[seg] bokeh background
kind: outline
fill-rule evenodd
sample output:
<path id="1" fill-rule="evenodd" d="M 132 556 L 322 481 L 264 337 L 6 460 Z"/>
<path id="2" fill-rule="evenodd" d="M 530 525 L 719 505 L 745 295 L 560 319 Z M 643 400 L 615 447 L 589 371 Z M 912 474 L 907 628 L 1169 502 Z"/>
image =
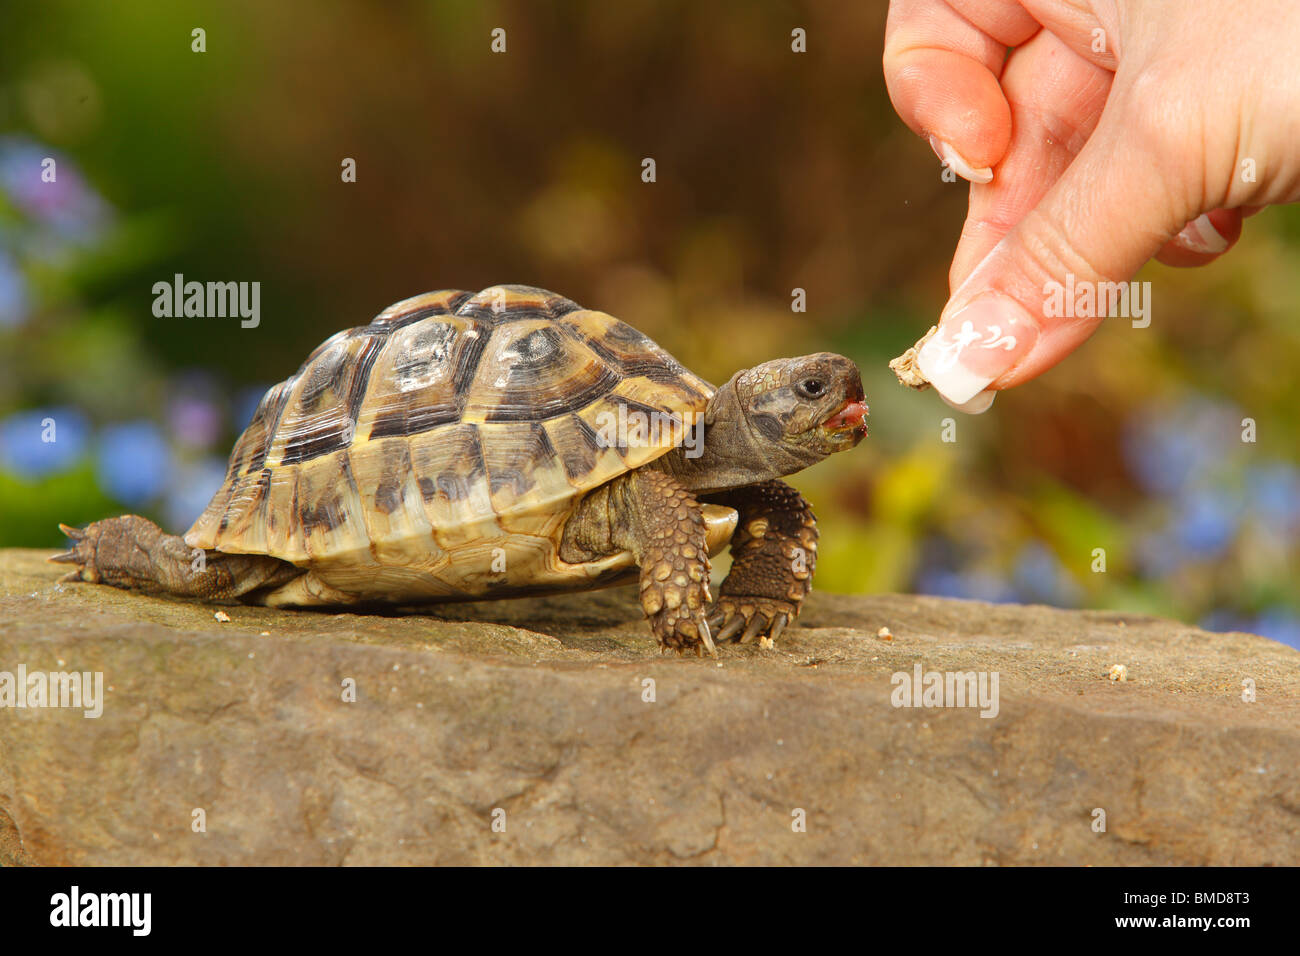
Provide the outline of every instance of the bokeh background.
<path id="1" fill-rule="evenodd" d="M 1249 221 L 1238 250 L 1202 271 L 1149 266 L 1139 278 L 1153 282 L 1153 325 L 1142 331 L 1111 321 L 1068 363 L 971 418 L 896 384 L 885 364 L 931 325 L 946 298 L 946 273 L 965 208 L 965 184 L 943 182 L 937 159 L 892 113 L 880 73 L 885 2 L 354 2 L 89 3 L 48 0 L 0 8 L 0 545 L 59 546 L 56 521 L 82 523 L 131 509 L 183 532 L 221 481 L 227 452 L 266 386 L 289 375 L 314 346 L 338 329 L 365 323 L 386 304 L 425 290 L 513 282 L 541 285 L 634 323 L 710 381 L 773 356 L 834 349 L 859 361 L 873 413 L 869 441 L 795 478 L 824 522 L 818 587 L 839 592 L 899 591 L 1166 614 L 1219 630 L 1251 630 L 1300 647 L 1300 214 L 1275 208 Z M 244 330 L 237 319 L 154 318 L 152 286 L 179 273 L 197 281 L 261 281 L 261 325 Z M 808 53 L 791 52 L 792 28 L 806 29 Z M 41 182 L 43 158 L 57 159 L 57 183 Z M 656 159 L 657 182 L 641 182 L 642 158 Z M 341 182 L 343 158 L 356 159 L 357 183 Z M 494 27 L 506 29 L 506 53 L 489 50 Z M 807 312 L 791 312 L 792 289 L 806 289 Z M 191 52 L 193 28 L 205 29 L 207 52 Z M 1242 419 L 1256 421 L 1257 442 L 1242 442 Z M 56 441 L 41 441 L 45 418 L 56 420 Z M 949 416 L 958 440 L 941 440 Z"/>

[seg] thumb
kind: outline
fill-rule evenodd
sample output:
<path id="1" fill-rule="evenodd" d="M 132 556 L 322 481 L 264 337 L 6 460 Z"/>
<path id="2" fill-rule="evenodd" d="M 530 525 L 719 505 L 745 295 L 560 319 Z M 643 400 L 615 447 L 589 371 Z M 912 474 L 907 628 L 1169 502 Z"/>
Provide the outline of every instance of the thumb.
<path id="1" fill-rule="evenodd" d="M 1127 280 L 1188 222 L 1185 197 L 1194 193 L 1172 175 L 1142 124 L 1130 113 L 1107 109 L 1092 136 L 1050 190 L 990 252 L 951 295 L 937 330 L 919 346 L 915 361 L 922 374 L 950 404 L 971 412 L 982 412 L 992 403 L 993 391 L 1024 382 L 1049 369 L 1084 342 L 1111 311 L 1150 315 L 1146 297 L 1130 297 Z"/>

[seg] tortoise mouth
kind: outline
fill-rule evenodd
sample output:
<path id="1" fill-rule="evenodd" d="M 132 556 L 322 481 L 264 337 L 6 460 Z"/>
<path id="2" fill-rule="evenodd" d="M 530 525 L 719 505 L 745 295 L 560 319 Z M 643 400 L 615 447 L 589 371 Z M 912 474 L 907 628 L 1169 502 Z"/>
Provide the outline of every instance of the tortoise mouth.
<path id="1" fill-rule="evenodd" d="M 846 400 L 820 427 L 832 437 L 840 440 L 852 438 L 855 444 L 868 434 L 868 428 L 866 419 L 869 414 L 869 408 L 860 393 L 857 398 Z"/>

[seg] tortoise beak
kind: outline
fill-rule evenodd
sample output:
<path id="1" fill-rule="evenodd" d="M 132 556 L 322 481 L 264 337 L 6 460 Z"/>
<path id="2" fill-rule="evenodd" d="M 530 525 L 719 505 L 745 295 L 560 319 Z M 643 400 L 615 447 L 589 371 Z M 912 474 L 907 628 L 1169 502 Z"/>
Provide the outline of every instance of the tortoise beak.
<path id="1" fill-rule="evenodd" d="M 856 398 L 845 401 L 820 427 L 835 440 L 842 441 L 851 439 L 854 446 L 869 432 L 866 419 L 869 414 L 869 408 L 863 400 L 863 395 Z"/>

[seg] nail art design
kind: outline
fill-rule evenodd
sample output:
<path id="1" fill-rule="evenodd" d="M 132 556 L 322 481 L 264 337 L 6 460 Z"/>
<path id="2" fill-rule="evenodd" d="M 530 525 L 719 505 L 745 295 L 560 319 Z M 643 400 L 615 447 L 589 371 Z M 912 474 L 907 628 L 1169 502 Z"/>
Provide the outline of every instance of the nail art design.
<path id="1" fill-rule="evenodd" d="M 986 295 L 975 300 L 943 321 L 936 332 L 918 351 L 916 364 L 924 376 L 947 401 L 955 406 L 965 406 L 994 381 L 1011 369 L 1029 352 L 1038 336 L 1038 326 L 1016 302 L 999 295 Z"/>
<path id="2" fill-rule="evenodd" d="M 984 336 L 974 330 L 973 322 L 968 320 L 962 323 L 961 329 L 949 340 L 942 326 L 933 340 L 935 351 L 943 355 L 935 369 L 940 372 L 949 370 L 957 363 L 959 351 L 968 346 L 989 349 L 1002 348 L 1012 352 L 1018 342 L 1015 336 L 1003 334 L 1000 325 L 990 325 Z"/>

